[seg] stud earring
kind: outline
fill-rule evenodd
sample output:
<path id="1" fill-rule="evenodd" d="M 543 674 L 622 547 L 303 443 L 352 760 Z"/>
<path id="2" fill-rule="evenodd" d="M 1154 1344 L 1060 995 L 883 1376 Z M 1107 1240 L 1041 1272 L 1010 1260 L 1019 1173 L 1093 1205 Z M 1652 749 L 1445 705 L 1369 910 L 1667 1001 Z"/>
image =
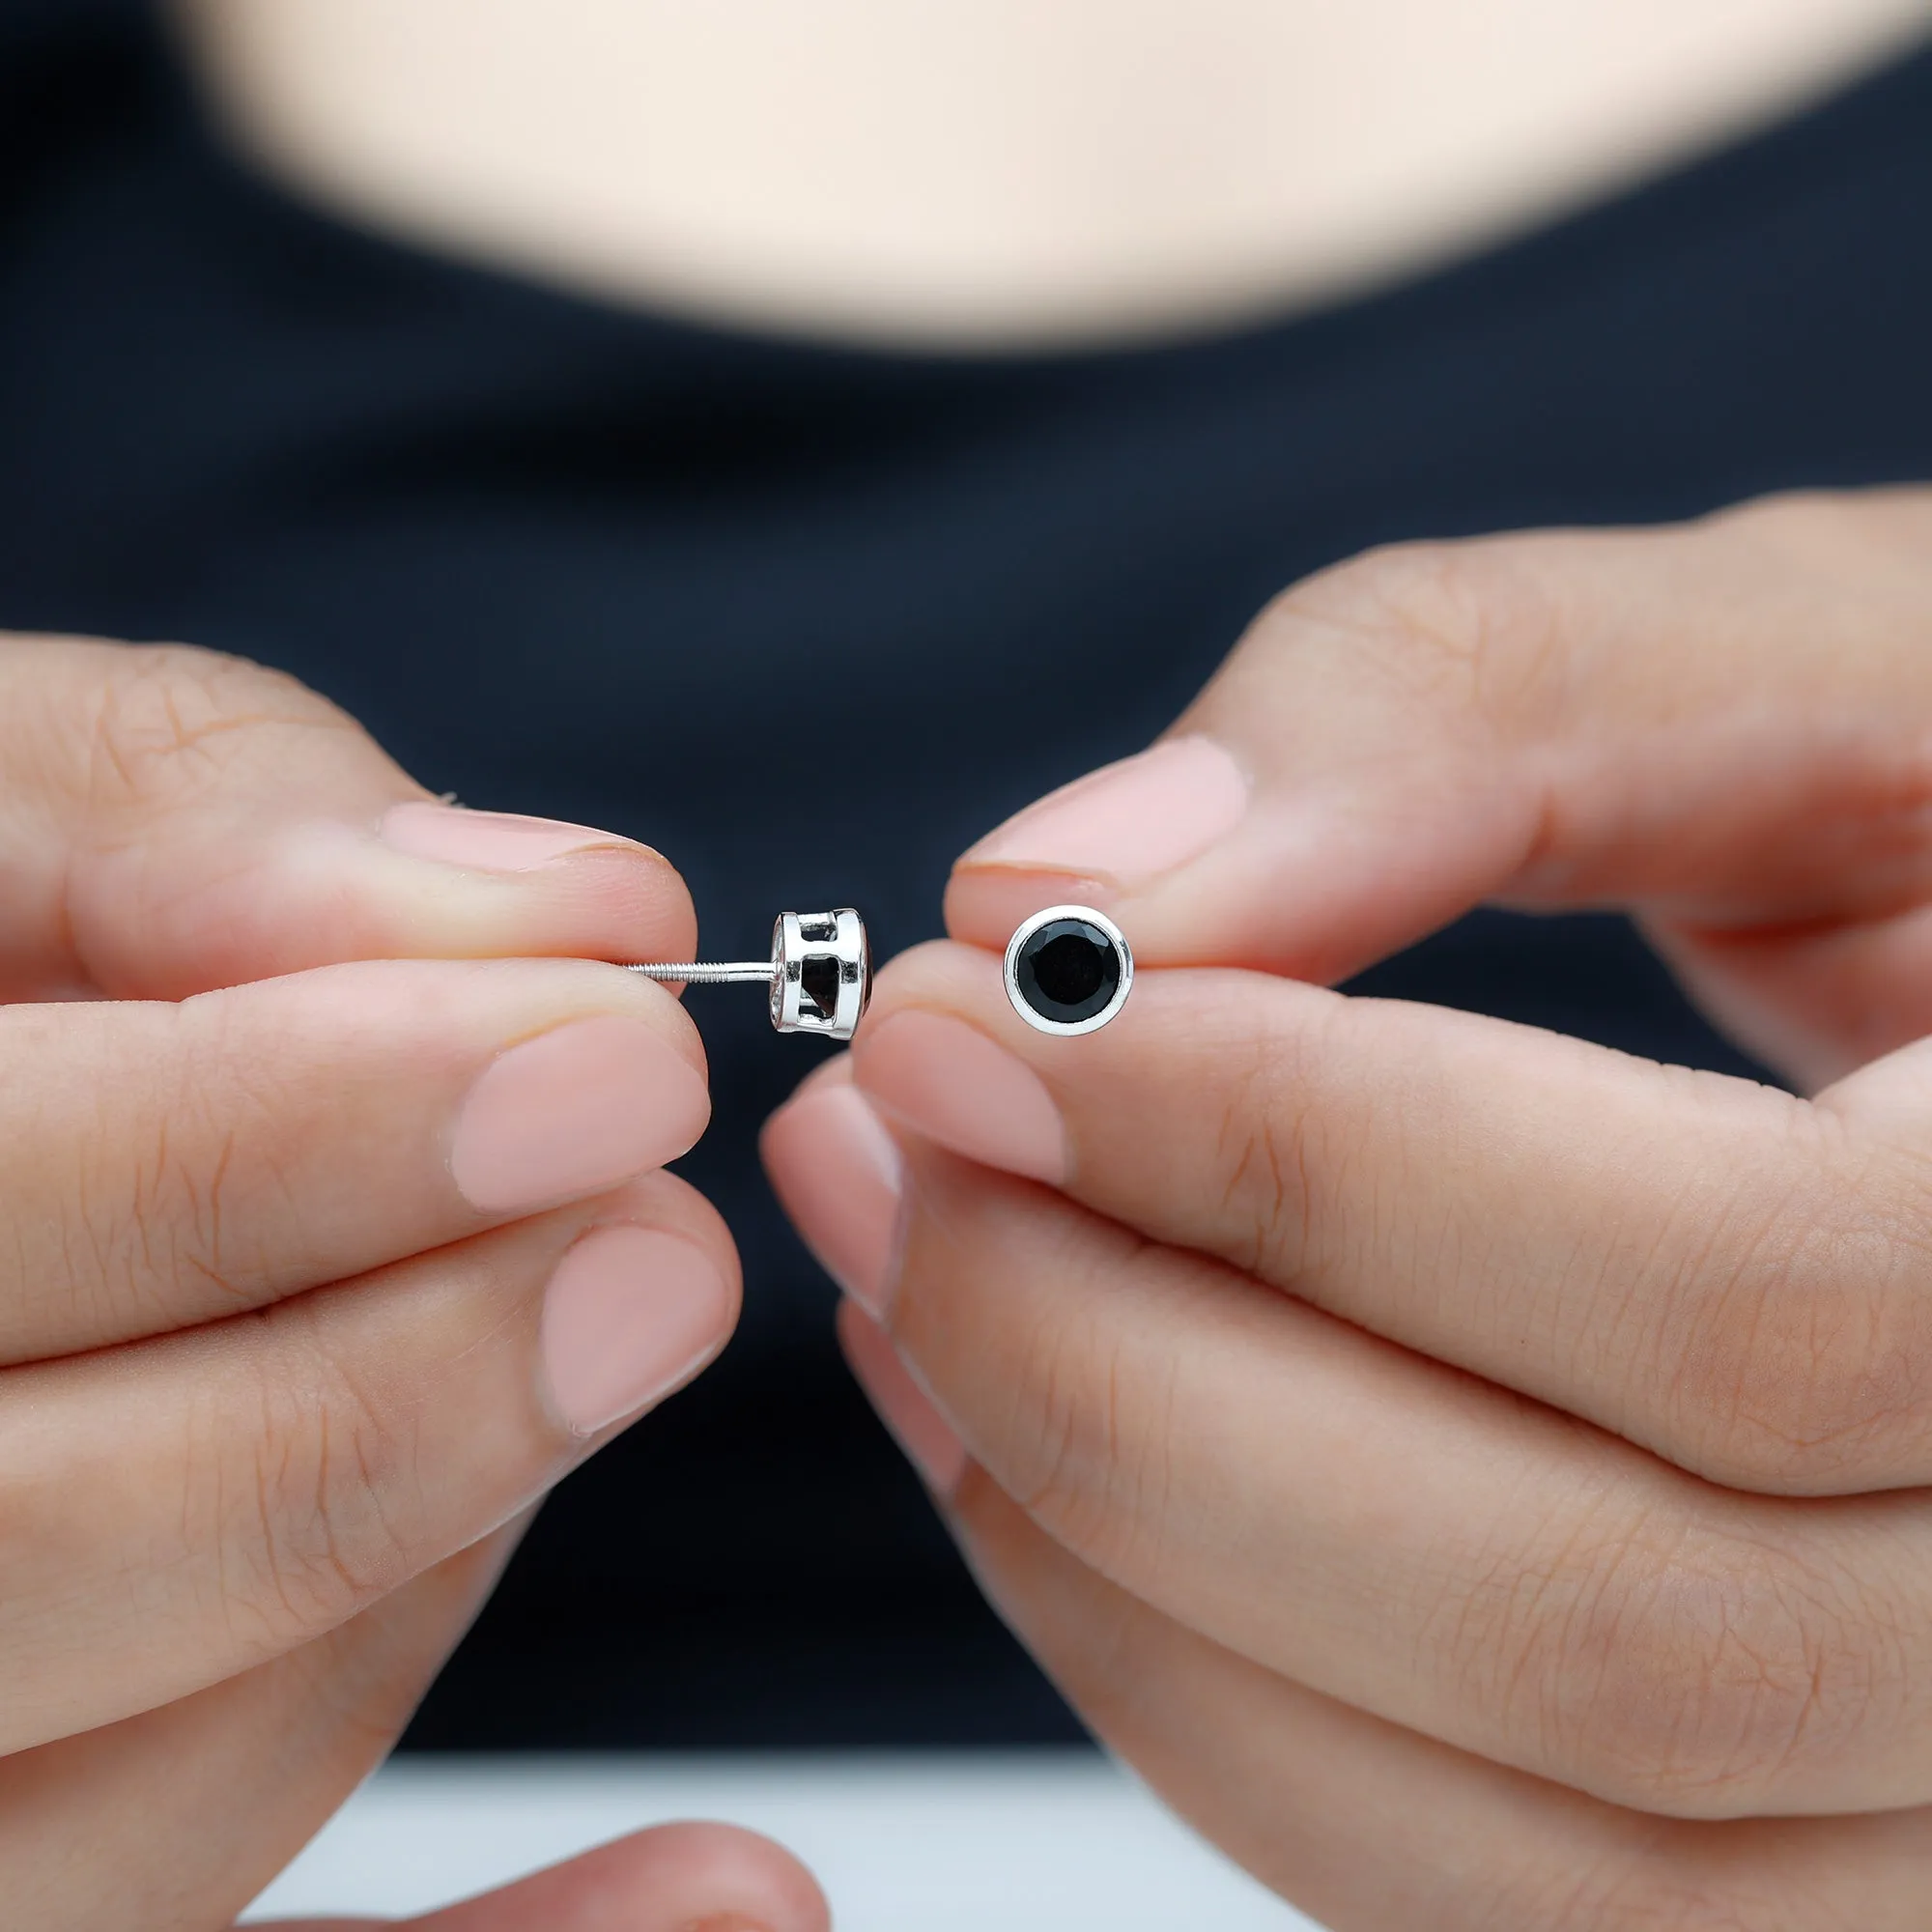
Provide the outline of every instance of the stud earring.
<path id="1" fill-rule="evenodd" d="M 862 917 L 850 907 L 824 913 L 781 913 L 774 924 L 770 961 L 636 963 L 628 968 L 651 980 L 691 984 L 767 983 L 773 1028 L 781 1033 L 810 1033 L 839 1040 L 851 1039 L 869 1000 L 871 972 L 868 940 Z"/>
<path id="2" fill-rule="evenodd" d="M 1013 934 L 1005 956 L 1005 981 L 1009 999 L 1021 1018 L 1040 1032 L 1065 1036 L 1086 1034 L 1105 1025 L 1119 1013 L 1130 990 L 1133 973 L 1132 953 L 1122 931 L 1100 912 L 1079 905 L 1057 905 L 1032 915 Z"/>

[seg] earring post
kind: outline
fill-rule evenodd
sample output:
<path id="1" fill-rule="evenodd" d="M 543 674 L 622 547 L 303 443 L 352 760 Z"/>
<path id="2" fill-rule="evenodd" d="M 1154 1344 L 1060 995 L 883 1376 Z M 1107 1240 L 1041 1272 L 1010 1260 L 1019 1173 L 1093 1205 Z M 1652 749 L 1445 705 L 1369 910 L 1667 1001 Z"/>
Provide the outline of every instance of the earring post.
<path id="1" fill-rule="evenodd" d="M 770 983 L 774 976 L 773 963 L 766 961 L 717 962 L 630 963 L 628 969 L 653 980 L 692 984 Z"/>
<path id="2" fill-rule="evenodd" d="M 807 1033 L 841 1040 L 851 1039 L 865 1011 L 870 989 L 870 951 L 864 922 L 856 910 L 848 907 L 821 913 L 781 912 L 775 921 L 770 959 L 754 961 L 625 961 L 627 969 L 654 981 L 690 985 L 756 984 L 765 987 L 773 1029 L 781 1034 Z"/>

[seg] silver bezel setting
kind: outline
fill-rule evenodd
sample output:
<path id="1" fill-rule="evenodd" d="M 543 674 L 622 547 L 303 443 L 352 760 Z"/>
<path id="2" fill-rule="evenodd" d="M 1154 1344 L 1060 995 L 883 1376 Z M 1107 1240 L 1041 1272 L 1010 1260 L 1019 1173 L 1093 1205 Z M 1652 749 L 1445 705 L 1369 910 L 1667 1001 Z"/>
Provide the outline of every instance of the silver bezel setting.
<path id="1" fill-rule="evenodd" d="M 781 913 L 774 924 L 770 997 L 772 1024 L 781 1033 L 811 1033 L 841 1041 L 851 1039 L 869 1001 L 871 974 L 868 940 L 863 920 L 853 908 L 841 908 L 826 913 Z M 838 975 L 834 1009 L 824 1014 L 805 1000 L 802 972 L 809 961 L 831 964 Z"/>
<path id="2" fill-rule="evenodd" d="M 1120 1012 L 1130 991 L 1133 975 L 1133 955 L 1123 933 L 1108 917 L 1090 906 L 1063 904 L 1046 908 L 1029 917 L 1013 933 L 1005 955 L 1004 978 L 1009 1000 L 1019 1017 L 1036 1030 L 1058 1037 L 1089 1034 L 1108 1024 Z M 1119 982 L 1109 1003 L 1097 1012 L 1076 1022 L 1059 1022 L 1041 1015 L 1027 1003 L 1019 986 L 1018 966 L 1021 950 L 1034 933 L 1052 922 L 1072 918 L 1087 923 L 1103 933 L 1114 947 L 1120 967 Z"/>

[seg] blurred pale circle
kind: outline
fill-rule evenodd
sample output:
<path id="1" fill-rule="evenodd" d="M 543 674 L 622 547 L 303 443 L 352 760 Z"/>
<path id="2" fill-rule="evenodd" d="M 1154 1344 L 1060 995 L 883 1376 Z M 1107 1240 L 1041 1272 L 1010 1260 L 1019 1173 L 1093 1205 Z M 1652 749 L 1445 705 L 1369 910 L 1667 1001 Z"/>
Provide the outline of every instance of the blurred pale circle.
<path id="1" fill-rule="evenodd" d="M 242 142 L 325 201 L 404 233 L 648 306 L 867 340 L 990 346 L 1148 336 L 1293 308 L 1446 258 L 1747 129 L 1885 57 L 1932 22 L 1932 0 L 183 0 L 184 19 L 205 72 Z"/>

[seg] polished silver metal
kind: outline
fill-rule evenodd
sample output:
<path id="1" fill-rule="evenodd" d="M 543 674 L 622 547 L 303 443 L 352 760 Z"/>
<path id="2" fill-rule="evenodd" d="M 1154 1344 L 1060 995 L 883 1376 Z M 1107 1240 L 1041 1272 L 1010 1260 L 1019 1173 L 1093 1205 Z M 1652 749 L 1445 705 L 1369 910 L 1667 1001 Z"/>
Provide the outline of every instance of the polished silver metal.
<path id="1" fill-rule="evenodd" d="M 771 959 L 765 962 L 653 962 L 633 964 L 629 969 L 655 980 L 691 984 L 765 983 L 769 988 L 772 1025 L 780 1033 L 808 1033 L 841 1040 L 851 1039 L 869 1001 L 871 971 L 868 940 L 863 920 L 855 909 L 841 908 L 823 913 L 781 913 L 774 924 Z"/>
<path id="2" fill-rule="evenodd" d="M 1092 907 L 1061 903 L 1033 914 L 1013 933 L 1006 952 L 1004 973 L 1007 994 L 1015 1011 L 1028 1025 L 1043 1033 L 1063 1037 L 1089 1034 L 1106 1025 L 1121 1012 L 1130 991 L 1133 976 L 1133 955 L 1123 933 L 1109 918 Z M 1103 1009 L 1084 1018 L 1071 1021 L 1057 1020 L 1033 1008 L 1023 992 L 1020 972 L 1021 954 L 1028 941 L 1043 927 L 1062 920 L 1077 920 L 1096 929 L 1112 947 L 1119 976 L 1115 989 Z"/>

